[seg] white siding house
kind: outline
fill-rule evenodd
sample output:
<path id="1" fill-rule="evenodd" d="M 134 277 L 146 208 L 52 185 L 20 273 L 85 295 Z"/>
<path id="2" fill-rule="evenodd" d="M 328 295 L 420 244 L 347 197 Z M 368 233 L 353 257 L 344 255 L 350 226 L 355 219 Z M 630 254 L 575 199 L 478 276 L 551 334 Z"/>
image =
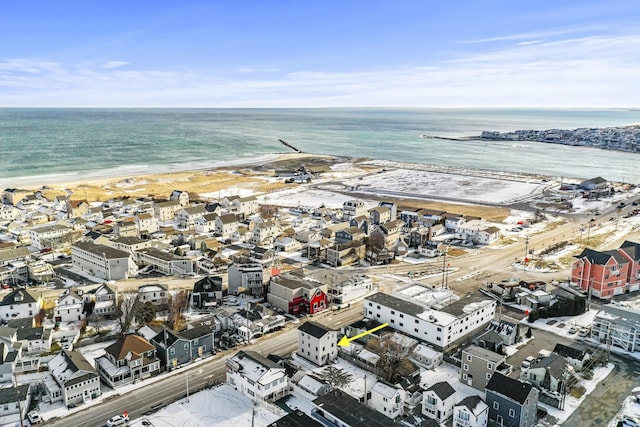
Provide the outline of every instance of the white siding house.
<path id="1" fill-rule="evenodd" d="M 288 394 L 288 378 L 285 373 L 285 369 L 258 353 L 251 351 L 240 351 L 226 361 L 226 371 L 227 383 L 255 402 L 276 400 Z"/>
<path id="2" fill-rule="evenodd" d="M 307 321 L 298 328 L 298 354 L 304 358 L 319 366 L 323 366 L 337 358 L 337 331 L 331 330 L 318 323 L 311 321 Z"/>

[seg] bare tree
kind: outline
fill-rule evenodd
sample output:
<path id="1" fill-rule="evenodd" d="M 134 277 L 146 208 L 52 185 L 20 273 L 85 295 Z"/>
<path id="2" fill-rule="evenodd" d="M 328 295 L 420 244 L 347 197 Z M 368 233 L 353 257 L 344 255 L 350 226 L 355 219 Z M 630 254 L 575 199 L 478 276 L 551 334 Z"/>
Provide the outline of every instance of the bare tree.
<path id="1" fill-rule="evenodd" d="M 134 318 L 135 313 L 135 309 L 138 301 L 138 296 L 131 294 L 124 294 L 120 300 L 119 305 L 120 315 L 118 319 L 119 330 L 119 334 L 122 336 L 128 333 Z"/>
<path id="2" fill-rule="evenodd" d="M 403 362 L 406 358 L 406 353 L 398 342 L 391 339 L 392 334 L 386 334 L 378 338 L 370 338 L 367 343 L 366 348 L 380 356 L 378 364 L 379 371 L 379 375 L 388 381 L 392 381 L 405 367 L 403 366 Z"/>
<path id="3" fill-rule="evenodd" d="M 155 306 L 151 301 L 147 301 L 143 303 L 138 302 L 135 309 L 135 320 L 140 324 L 147 324 L 154 320 L 156 316 L 157 311 Z"/>
<path id="4" fill-rule="evenodd" d="M 93 327 L 98 335 L 101 335 L 101 329 L 103 324 L 105 320 L 104 316 L 95 314 L 92 314 L 90 318 Z"/>
<path id="5" fill-rule="evenodd" d="M 346 385 L 352 381 L 352 375 L 347 373 L 342 369 L 329 365 L 322 370 L 319 374 L 320 378 L 328 383 L 333 387 L 341 387 Z"/>
<path id="6" fill-rule="evenodd" d="M 179 330 L 182 320 L 182 312 L 186 309 L 188 301 L 188 295 L 187 291 L 182 290 L 177 293 L 169 298 L 169 306 L 167 322 L 167 326 L 175 330 Z"/>

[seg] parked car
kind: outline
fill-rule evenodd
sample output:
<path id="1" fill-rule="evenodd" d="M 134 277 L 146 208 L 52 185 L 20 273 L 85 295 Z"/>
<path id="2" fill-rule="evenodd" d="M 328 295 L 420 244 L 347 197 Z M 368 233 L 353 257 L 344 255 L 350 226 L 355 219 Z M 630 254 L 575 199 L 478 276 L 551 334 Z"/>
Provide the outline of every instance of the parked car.
<path id="1" fill-rule="evenodd" d="M 40 423 L 42 420 L 38 412 L 36 411 L 30 411 L 27 415 L 27 417 L 30 423 L 33 424 Z"/>
<path id="2" fill-rule="evenodd" d="M 626 427 L 640 427 L 640 420 L 634 417 L 629 416 L 627 415 L 623 415 L 620 420 L 623 426 Z"/>
<path id="3" fill-rule="evenodd" d="M 122 415 L 117 415 L 112 417 L 106 422 L 107 427 L 111 427 L 123 425 L 128 424 L 129 418 Z"/>
<path id="4" fill-rule="evenodd" d="M 590 331 L 587 329 L 581 329 L 578 333 L 579 336 L 584 338 L 585 337 L 589 336 Z"/>
<path id="5" fill-rule="evenodd" d="M 521 368 L 523 369 L 527 369 L 534 363 L 535 359 L 533 356 L 529 356 L 522 361 Z"/>
<path id="6" fill-rule="evenodd" d="M 577 329 L 573 326 L 572 325 L 568 331 L 569 334 L 573 334 L 572 335 L 577 333 Z"/>

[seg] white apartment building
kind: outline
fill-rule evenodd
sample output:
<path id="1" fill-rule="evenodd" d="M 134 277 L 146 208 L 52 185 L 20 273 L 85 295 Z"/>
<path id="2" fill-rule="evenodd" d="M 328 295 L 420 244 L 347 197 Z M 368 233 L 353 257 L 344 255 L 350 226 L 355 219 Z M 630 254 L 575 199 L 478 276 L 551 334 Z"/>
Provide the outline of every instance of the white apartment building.
<path id="1" fill-rule="evenodd" d="M 417 339 L 428 343 L 438 350 L 446 349 L 457 341 L 486 326 L 495 315 L 496 304 L 494 300 L 470 297 L 459 300 L 439 310 L 433 309 L 386 294 L 379 292 L 365 298 L 363 310 L 364 316 L 381 323 L 388 323 L 390 327 Z"/>
<path id="2" fill-rule="evenodd" d="M 357 301 L 363 298 L 373 290 L 373 283 L 371 278 L 365 275 L 360 275 L 338 283 L 328 285 L 328 295 L 330 299 L 330 303 L 338 305 L 346 304 Z"/>
<path id="3" fill-rule="evenodd" d="M 226 361 L 226 373 L 227 383 L 255 402 L 276 400 L 288 394 L 288 378 L 285 373 L 285 369 L 258 353 L 253 351 L 240 351 Z"/>
<path id="4" fill-rule="evenodd" d="M 46 248 L 55 248 L 62 247 L 64 242 L 64 236 L 73 230 L 68 227 L 56 224 L 52 225 L 47 225 L 35 228 L 29 229 L 29 236 L 32 246 L 39 250 Z"/>
<path id="5" fill-rule="evenodd" d="M 621 305 L 609 304 L 602 306 L 602 310 L 598 311 L 594 319 L 591 331 L 591 338 L 596 339 L 603 343 L 609 342 L 613 345 L 620 347 L 628 351 L 633 352 L 637 351 L 640 347 L 640 310 L 635 308 Z"/>
<path id="6" fill-rule="evenodd" d="M 83 311 L 84 299 L 82 295 L 82 290 L 73 287 L 71 288 L 67 288 L 60 296 L 54 309 L 54 320 L 57 322 L 72 322 L 81 320 L 85 317 Z"/>
<path id="7" fill-rule="evenodd" d="M 42 306 L 42 296 L 28 289 L 16 289 L 5 296 L 0 304 L 0 319 L 5 321 L 13 319 L 29 318 L 38 314 Z"/>
<path id="8" fill-rule="evenodd" d="M 71 247 L 72 257 L 72 262 L 74 266 L 94 276 L 107 280 L 117 280 L 126 279 L 138 276 L 138 268 L 133 258 L 129 253 L 103 245 L 96 245 L 90 242 L 78 242 Z"/>
<path id="9" fill-rule="evenodd" d="M 51 402 L 62 401 L 65 406 L 76 405 L 98 398 L 101 394 L 100 381 L 99 376 L 91 364 L 79 352 L 63 350 L 49 361 L 48 365 L 52 378 L 44 381 L 48 396 Z"/>
<path id="10" fill-rule="evenodd" d="M 343 216 L 343 220 L 348 221 L 358 216 L 363 215 L 367 215 L 368 211 L 365 202 L 357 199 L 348 200 L 343 203 L 343 210 L 342 208 Z"/>
<path id="11" fill-rule="evenodd" d="M 255 296 L 262 296 L 264 283 L 264 274 L 262 265 L 258 264 L 240 264 L 234 263 L 228 267 L 228 290 L 229 294 L 236 294 L 243 290 L 251 289 L 251 294 Z"/>
<path id="12" fill-rule="evenodd" d="M 167 304 L 169 295 L 168 286 L 165 284 L 148 284 L 138 287 L 138 301 L 142 303 L 150 302 L 156 306 Z"/>
<path id="13" fill-rule="evenodd" d="M 405 392 L 400 388 L 379 380 L 373 387 L 370 392 L 371 396 L 367 403 L 372 408 L 386 416 L 392 419 L 394 419 L 403 414 Z"/>
<path id="14" fill-rule="evenodd" d="M 331 361 L 337 358 L 337 352 L 338 332 L 327 328 L 321 324 L 311 321 L 307 321 L 298 328 L 298 355 L 306 359 L 319 366 L 323 366 L 327 364 Z"/>
<path id="15" fill-rule="evenodd" d="M 154 248 L 147 248 L 137 252 L 138 263 L 142 266 L 153 266 L 154 270 L 167 275 L 180 275 L 193 273 L 193 265 L 194 263 L 192 259 L 178 257 L 171 253 L 162 251 Z"/>

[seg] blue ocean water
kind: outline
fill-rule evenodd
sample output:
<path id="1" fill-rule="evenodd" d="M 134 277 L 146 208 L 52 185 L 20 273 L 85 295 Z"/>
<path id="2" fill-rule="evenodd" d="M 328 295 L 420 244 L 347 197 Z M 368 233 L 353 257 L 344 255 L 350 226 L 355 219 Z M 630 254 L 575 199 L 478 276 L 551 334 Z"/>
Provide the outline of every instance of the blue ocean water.
<path id="1" fill-rule="evenodd" d="M 425 109 L 24 109 L 0 108 L 0 186 L 10 186 L 106 176 L 121 176 L 162 171 L 198 169 L 290 150 L 277 141 L 282 138 L 305 152 L 382 159 L 397 161 L 580 178 L 588 178 L 600 175 L 610 180 L 640 183 L 640 155 L 590 148 L 526 142 L 455 141 L 420 138 L 421 134 L 448 136 L 478 135 L 485 130 L 509 131 L 520 129 L 536 129 L 621 126 L 640 122 L 640 110 L 575 110 Z"/>

